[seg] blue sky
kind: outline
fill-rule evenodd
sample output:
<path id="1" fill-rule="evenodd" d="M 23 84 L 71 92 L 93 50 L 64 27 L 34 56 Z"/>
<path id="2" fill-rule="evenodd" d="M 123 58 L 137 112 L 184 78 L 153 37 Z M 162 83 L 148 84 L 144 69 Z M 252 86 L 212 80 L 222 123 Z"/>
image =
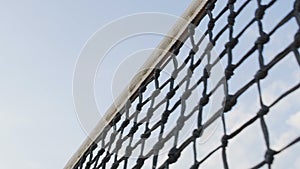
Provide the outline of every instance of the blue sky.
<path id="1" fill-rule="evenodd" d="M 49 169 L 62 168 L 70 157 L 77 149 L 86 136 L 81 128 L 76 116 L 73 104 L 72 91 L 72 81 L 76 60 L 82 47 L 91 35 L 101 27 L 115 19 L 134 13 L 145 12 L 162 12 L 180 16 L 190 1 L 172 0 L 161 0 L 141 1 L 136 0 L 110 1 L 57 0 L 47 1 L 29 0 L 21 1 L 14 0 L 8 1 L 0 0 L 0 19 L 1 23 L 0 32 L 0 55 L 1 59 L 0 66 L 1 81 L 0 86 L 0 112 L 1 116 L 0 125 L 0 168 Z"/>
<path id="2" fill-rule="evenodd" d="M 1 23 L 0 30 L 0 75 L 1 79 L 0 88 L 0 168 L 9 169 L 13 168 L 34 169 L 51 169 L 62 168 L 87 136 L 81 127 L 74 109 L 72 91 L 72 81 L 77 57 L 86 42 L 99 28 L 116 19 L 131 14 L 143 12 L 160 12 L 180 16 L 191 1 L 175 0 L 160 0 L 142 1 L 138 0 L 108 1 L 58 0 L 46 1 L 30 0 L 18 1 L 14 0 L 8 1 L 0 0 L 0 19 Z M 273 109 L 277 116 L 271 116 L 267 119 L 270 126 L 276 128 L 279 134 L 271 134 L 274 146 L 280 147 L 299 134 L 300 128 L 300 111 L 297 102 L 300 95 L 299 91 Z M 290 65 L 293 61 L 291 57 L 283 62 L 281 67 L 270 72 L 271 78 L 266 80 L 264 93 L 268 104 L 278 96 L 278 91 L 285 91 L 295 81 L 299 78 L 299 67 Z M 244 143 L 230 150 L 235 156 L 247 156 L 246 151 L 241 151 L 243 147 L 252 146 L 258 143 L 263 147 L 263 143 L 256 140 L 256 129 L 251 130 L 245 136 L 233 141 Z M 252 115 L 248 114 L 257 110 L 248 109 L 247 104 L 241 104 L 241 106 L 234 109 L 236 116 L 228 117 L 233 129 Z M 297 154 L 296 149 L 290 151 L 291 156 L 280 155 L 286 162 L 282 160 L 274 164 L 280 167 L 288 163 L 296 167 L 300 165 L 293 155 Z M 282 42 L 273 41 L 274 49 L 265 52 L 271 55 L 276 53 Z M 250 163 L 262 158 L 261 154 L 252 153 L 249 158 Z M 248 79 L 247 75 L 252 76 L 252 72 L 246 71 L 236 77 Z M 144 45 L 155 47 L 160 38 L 151 38 L 154 42 Z M 291 76 L 274 76 L 281 70 L 285 70 L 285 74 L 289 72 Z M 288 5 L 277 5 L 275 9 L 285 9 Z M 281 82 L 272 83 L 271 81 L 283 77 Z M 245 143 L 247 138 L 253 138 L 250 143 Z M 105 102 L 104 109 L 109 105 L 110 100 Z M 208 167 L 215 168 L 214 163 L 209 163 Z M 276 126 L 279 122 L 283 123 L 282 127 Z M 255 32 L 249 32 L 250 39 Z M 253 66 L 250 59 L 248 66 Z M 246 165 L 247 160 L 240 162 Z M 234 163 L 233 167 L 237 167 L 238 163 Z M 272 27 L 272 21 L 267 26 Z M 258 106 L 253 101 L 253 107 Z M 284 68 L 289 64 L 289 69 Z M 278 11 L 274 10 L 275 16 Z M 238 83 L 234 83 L 239 87 Z M 274 85 L 266 85 L 270 83 Z M 292 34 L 287 36 L 292 37 Z"/>

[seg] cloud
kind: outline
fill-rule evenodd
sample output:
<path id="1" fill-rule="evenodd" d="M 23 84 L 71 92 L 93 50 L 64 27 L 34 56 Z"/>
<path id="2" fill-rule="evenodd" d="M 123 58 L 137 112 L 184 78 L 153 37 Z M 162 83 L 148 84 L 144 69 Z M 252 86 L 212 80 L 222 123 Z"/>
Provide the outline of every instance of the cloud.
<path id="1" fill-rule="evenodd" d="M 300 158 L 299 156 L 295 162 L 294 161 L 294 166 L 295 168 L 299 168 L 300 166 Z"/>
<path id="2" fill-rule="evenodd" d="M 290 116 L 288 120 L 287 119 L 287 124 L 300 130 L 300 111 Z"/>
<path id="3" fill-rule="evenodd" d="M 282 134 L 279 138 L 275 140 L 275 142 L 274 146 L 271 146 L 276 150 L 278 150 L 282 148 L 288 144 L 289 142 L 293 140 L 293 138 L 296 138 L 297 134 L 292 130 L 290 130 Z"/>

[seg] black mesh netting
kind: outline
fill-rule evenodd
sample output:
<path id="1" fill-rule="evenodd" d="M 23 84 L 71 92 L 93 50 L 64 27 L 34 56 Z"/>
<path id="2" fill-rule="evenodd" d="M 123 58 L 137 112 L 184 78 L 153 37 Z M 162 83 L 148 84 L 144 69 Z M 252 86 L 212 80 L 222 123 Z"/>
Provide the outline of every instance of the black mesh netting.
<path id="1" fill-rule="evenodd" d="M 174 45 L 167 58 L 154 69 L 152 73 L 122 109 L 106 127 L 95 142 L 84 154 L 73 168 L 80 169 L 123 168 L 256 168 L 286 165 L 284 168 L 292 168 L 300 153 L 296 143 L 300 141 L 299 132 L 292 132 L 288 124 L 297 124 L 296 112 L 300 110 L 297 101 L 299 94 L 299 88 L 300 58 L 298 49 L 300 45 L 300 0 L 273 0 L 269 1 L 257 0 L 211 0 L 206 5 L 204 9 L 188 28 L 188 34 L 183 43 L 179 42 Z M 288 133 L 285 138 L 280 136 L 284 132 Z M 284 153 L 291 155 L 285 158 Z"/>

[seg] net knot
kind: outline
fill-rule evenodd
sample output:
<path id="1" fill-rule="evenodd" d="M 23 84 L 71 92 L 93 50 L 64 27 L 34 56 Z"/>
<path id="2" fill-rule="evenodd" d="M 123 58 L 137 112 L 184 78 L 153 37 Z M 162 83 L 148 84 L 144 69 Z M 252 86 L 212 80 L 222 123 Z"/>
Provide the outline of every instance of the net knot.
<path id="1" fill-rule="evenodd" d="M 207 79 L 208 78 L 210 77 L 210 70 L 205 68 L 204 70 L 203 68 L 203 78 Z"/>
<path id="2" fill-rule="evenodd" d="M 113 119 L 109 124 L 111 126 L 113 126 L 118 123 L 121 119 L 121 114 L 118 112 Z"/>
<path id="3" fill-rule="evenodd" d="M 214 19 L 211 19 L 208 24 L 208 30 L 212 30 L 214 28 L 215 24 L 215 23 Z"/>
<path id="4" fill-rule="evenodd" d="M 269 112 L 269 107 L 268 107 L 264 105 L 263 105 L 257 114 L 258 114 L 259 117 L 261 117 L 265 115 Z"/>
<path id="5" fill-rule="evenodd" d="M 99 156 L 101 156 L 105 151 L 105 149 L 103 148 L 99 150 L 97 154 Z"/>
<path id="6" fill-rule="evenodd" d="M 190 35 L 194 35 L 195 33 L 195 25 L 191 23 L 190 23 L 188 27 L 188 31 Z"/>
<path id="7" fill-rule="evenodd" d="M 144 85 L 142 86 L 141 86 L 139 90 L 140 90 L 141 93 L 145 92 L 147 88 L 147 87 L 148 86 Z"/>
<path id="8" fill-rule="evenodd" d="M 133 126 L 129 132 L 127 136 L 130 137 L 132 137 L 137 130 L 138 130 L 140 123 L 137 123 L 133 125 Z"/>
<path id="9" fill-rule="evenodd" d="M 238 41 L 238 39 L 236 38 L 232 38 L 232 40 L 231 40 L 225 44 L 225 48 L 228 49 L 232 49 L 237 45 Z"/>
<path id="10" fill-rule="evenodd" d="M 195 45 L 196 46 L 193 46 L 191 50 L 189 52 L 189 57 L 193 57 L 196 53 L 198 51 L 199 47 Z"/>
<path id="11" fill-rule="evenodd" d="M 157 90 L 154 90 L 151 97 L 153 97 L 153 98 L 158 96 L 160 94 L 160 90 L 159 89 L 155 89 Z"/>
<path id="12" fill-rule="evenodd" d="M 183 127 L 185 123 L 185 117 L 184 116 L 180 116 L 177 121 L 176 129 L 179 130 L 181 130 Z"/>
<path id="13" fill-rule="evenodd" d="M 200 128 L 194 130 L 193 133 L 193 138 L 195 139 L 200 137 L 203 133 L 203 126 L 200 126 Z"/>
<path id="14" fill-rule="evenodd" d="M 118 132 L 113 132 L 110 136 L 110 140 L 115 140 L 117 133 Z"/>
<path id="15" fill-rule="evenodd" d="M 103 160 L 103 163 L 106 163 L 110 160 L 111 156 L 109 153 L 103 158 L 102 162 Z"/>
<path id="16" fill-rule="evenodd" d="M 215 7 L 215 3 L 209 3 L 208 5 L 207 3 L 206 10 L 212 11 L 210 10 L 213 10 Z"/>
<path id="17" fill-rule="evenodd" d="M 268 164 L 272 164 L 274 159 L 274 156 L 276 153 L 277 152 L 271 149 L 268 149 L 265 154 L 265 162 Z"/>
<path id="18" fill-rule="evenodd" d="M 183 94 L 181 98 L 184 100 L 187 100 L 191 94 L 191 90 L 186 90 Z"/>
<path id="19" fill-rule="evenodd" d="M 113 163 L 111 167 L 111 169 L 117 169 L 120 163 L 117 161 Z"/>
<path id="20" fill-rule="evenodd" d="M 264 67 L 265 68 L 261 68 L 260 71 L 259 69 L 255 75 L 255 78 L 257 81 L 265 78 L 268 74 L 268 70 Z"/>
<path id="21" fill-rule="evenodd" d="M 299 31 L 295 34 L 294 39 L 294 46 L 295 48 L 299 48 L 300 46 L 300 32 Z M 299 3 L 300 3 L 300 2 L 299 1 Z"/>
<path id="22" fill-rule="evenodd" d="M 194 56 L 199 49 L 199 46 L 196 45 L 195 44 L 190 52 L 190 55 Z"/>
<path id="23" fill-rule="evenodd" d="M 163 125 L 164 124 L 168 121 L 169 116 L 171 112 L 168 110 L 166 110 L 162 115 L 161 121 Z"/>
<path id="24" fill-rule="evenodd" d="M 259 36 L 255 43 L 257 45 L 261 45 L 265 44 L 270 40 L 270 36 L 266 33 L 263 32 L 260 37 Z"/>
<path id="25" fill-rule="evenodd" d="M 177 78 L 179 72 L 180 71 L 176 69 L 176 70 L 173 71 L 171 77 L 175 79 L 176 78 Z"/>
<path id="26" fill-rule="evenodd" d="M 125 155 L 123 156 L 127 157 L 130 157 L 132 153 L 133 148 L 131 146 L 127 146 L 125 150 Z"/>
<path id="27" fill-rule="evenodd" d="M 167 99 L 171 99 L 175 94 L 177 92 L 173 89 L 171 90 L 167 93 Z"/>
<path id="28" fill-rule="evenodd" d="M 200 164 L 200 163 L 197 162 L 193 164 L 190 169 L 198 169 Z"/>
<path id="29" fill-rule="evenodd" d="M 93 142 L 90 148 L 91 151 L 95 150 L 98 146 L 97 144 Z"/>
<path id="30" fill-rule="evenodd" d="M 200 105 L 205 106 L 209 101 L 209 96 L 208 95 L 204 95 L 200 100 Z"/>
<path id="31" fill-rule="evenodd" d="M 207 64 L 205 67 L 205 68 L 209 73 L 211 71 L 212 67 L 212 65 L 211 64 Z"/>
<path id="32" fill-rule="evenodd" d="M 164 142 L 161 140 L 159 140 L 153 147 L 154 150 L 157 151 L 161 150 L 164 146 Z"/>
<path id="33" fill-rule="evenodd" d="M 147 113 L 147 118 L 151 118 L 153 116 L 154 108 L 153 107 L 149 107 Z"/>
<path id="34" fill-rule="evenodd" d="M 155 71 L 154 78 L 157 79 L 159 78 L 161 70 L 159 69 L 155 69 Z"/>
<path id="35" fill-rule="evenodd" d="M 226 98 L 225 102 L 224 111 L 225 112 L 227 112 L 231 110 L 233 106 L 237 103 L 237 99 L 236 96 L 232 95 L 228 95 Z"/>
<path id="36" fill-rule="evenodd" d="M 116 141 L 116 145 L 115 149 L 118 150 L 120 150 L 122 148 L 123 140 L 120 139 Z"/>
<path id="37" fill-rule="evenodd" d="M 169 151 L 168 156 L 169 156 L 168 161 L 169 164 L 175 163 L 177 161 L 181 154 L 181 151 L 175 147 L 174 147 Z"/>
<path id="38" fill-rule="evenodd" d="M 134 169 L 140 169 L 144 164 L 145 158 L 138 158 L 136 164 L 133 168 Z"/>
<path id="39" fill-rule="evenodd" d="M 136 107 L 137 110 L 140 111 L 142 110 L 143 104 L 144 103 L 138 103 Z"/>
<path id="40" fill-rule="evenodd" d="M 86 167 L 84 168 L 90 168 L 90 166 L 94 163 L 91 161 L 89 161 L 86 163 Z"/>
<path id="41" fill-rule="evenodd" d="M 267 5 L 263 5 L 259 6 L 258 10 L 257 8 L 255 12 L 255 16 L 256 20 L 261 20 L 263 17 L 265 13 L 266 8 L 267 10 Z"/>
<path id="42" fill-rule="evenodd" d="M 235 0 L 229 0 L 228 3 L 228 5 L 231 5 L 235 3 L 237 1 Z"/>
<path id="43" fill-rule="evenodd" d="M 231 12 L 228 17 L 228 24 L 229 26 L 233 26 L 235 22 L 236 13 L 235 12 Z"/>
<path id="44" fill-rule="evenodd" d="M 151 132 L 152 131 L 148 130 L 144 132 L 141 136 L 142 139 L 146 139 L 150 137 L 151 133 Z"/>
<path id="45" fill-rule="evenodd" d="M 221 140 L 222 146 L 223 147 L 227 147 L 228 143 L 228 136 L 226 135 L 224 135 Z"/>
<path id="46" fill-rule="evenodd" d="M 233 74 L 234 76 L 234 73 L 235 65 L 230 64 L 230 65 L 227 66 L 225 70 L 225 74 L 226 80 L 229 80 L 230 79 Z"/>
<path id="47" fill-rule="evenodd" d="M 193 74 L 193 72 L 191 68 L 189 68 L 186 75 L 187 78 L 191 78 Z"/>
<path id="48" fill-rule="evenodd" d="M 175 51 L 174 49 L 172 53 L 176 56 L 180 53 L 180 49 L 182 48 L 178 47 L 180 48 L 176 48 Z"/>
<path id="49" fill-rule="evenodd" d="M 131 106 L 131 102 L 132 101 L 128 100 L 127 101 L 125 104 L 125 108 L 129 109 Z"/>
<path id="50" fill-rule="evenodd" d="M 123 129 L 131 122 L 129 121 L 131 120 L 127 119 L 126 120 L 122 122 L 121 127 Z"/>

